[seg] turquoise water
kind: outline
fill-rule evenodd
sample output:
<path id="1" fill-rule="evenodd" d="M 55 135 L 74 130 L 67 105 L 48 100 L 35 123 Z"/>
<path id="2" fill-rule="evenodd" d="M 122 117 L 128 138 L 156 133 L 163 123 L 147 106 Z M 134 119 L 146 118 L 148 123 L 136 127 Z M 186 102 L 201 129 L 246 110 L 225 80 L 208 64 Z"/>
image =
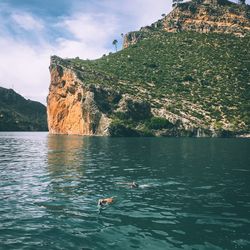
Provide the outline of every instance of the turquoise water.
<path id="1" fill-rule="evenodd" d="M 201 139 L 159 138 L 86 138 L 75 136 L 52 136 L 45 133 L 0 133 L 0 249 L 83 249 L 200 249 L 250 249 L 250 139 Z M 97 209 L 98 198 L 116 196 L 116 202 L 102 210 Z M 135 180 L 141 185 L 137 190 L 116 183 L 129 182 Z"/>

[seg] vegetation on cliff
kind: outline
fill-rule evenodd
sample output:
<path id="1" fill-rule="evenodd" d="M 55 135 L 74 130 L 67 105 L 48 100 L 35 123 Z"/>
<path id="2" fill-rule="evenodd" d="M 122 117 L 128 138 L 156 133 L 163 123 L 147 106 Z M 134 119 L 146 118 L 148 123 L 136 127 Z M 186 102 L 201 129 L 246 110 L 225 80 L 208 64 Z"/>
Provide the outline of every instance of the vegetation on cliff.
<path id="1" fill-rule="evenodd" d="M 225 0 L 193 0 L 182 3 L 178 3 L 174 9 L 167 15 L 163 14 L 163 18 L 148 26 L 141 28 L 140 31 L 131 32 L 126 35 L 124 41 L 124 47 L 126 47 L 137 42 L 145 37 L 145 32 L 148 33 L 158 31 L 176 32 L 185 31 L 194 31 L 200 33 L 209 33 L 234 34 L 235 36 L 242 37 L 246 36 L 250 30 L 250 6 L 245 4 L 238 4 Z"/>
<path id="2" fill-rule="evenodd" d="M 115 135 L 120 131 L 126 135 L 132 130 L 138 133 L 166 135 L 196 135 L 200 130 L 207 135 L 227 135 L 249 133 L 250 129 L 250 66 L 249 62 L 250 58 L 249 49 L 250 45 L 249 32 L 241 37 L 231 34 L 209 32 L 205 33 L 185 30 L 177 32 L 167 32 L 163 29 L 149 29 L 145 28 L 138 32 L 136 42 L 132 42 L 124 49 L 115 54 L 105 55 L 97 60 L 65 59 L 67 60 L 56 59 L 60 65 L 74 70 L 84 85 L 97 85 L 110 88 L 122 94 L 127 94 L 137 99 L 148 101 L 151 106 L 152 116 L 137 120 L 132 117 L 127 117 L 117 112 L 109 115 L 113 120 L 111 127 Z M 231 4 L 227 8 L 233 8 L 239 5 Z M 187 5 L 186 2 L 181 8 Z"/>
<path id="3" fill-rule="evenodd" d="M 11 89 L 7 89 L 0 87 L 0 131 L 47 131 L 46 107 L 40 103 L 35 101 L 27 100 L 13 90 Z"/>

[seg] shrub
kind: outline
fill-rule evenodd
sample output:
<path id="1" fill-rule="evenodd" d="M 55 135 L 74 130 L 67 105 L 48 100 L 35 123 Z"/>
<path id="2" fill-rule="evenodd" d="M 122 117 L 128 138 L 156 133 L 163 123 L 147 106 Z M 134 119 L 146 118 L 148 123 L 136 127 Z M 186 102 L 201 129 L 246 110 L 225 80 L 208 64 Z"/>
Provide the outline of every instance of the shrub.
<path id="1" fill-rule="evenodd" d="M 150 121 L 148 122 L 147 123 L 147 127 L 150 129 L 156 130 L 165 129 L 169 129 L 173 128 L 174 124 L 167 120 L 163 118 L 159 117 L 152 117 Z"/>
<path id="2" fill-rule="evenodd" d="M 129 118 L 127 114 L 123 112 L 117 112 L 114 114 L 117 119 L 118 117 L 118 120 L 127 120 Z"/>
<path id="3" fill-rule="evenodd" d="M 190 75 L 188 75 L 184 77 L 183 80 L 186 81 L 194 81 L 193 77 Z"/>
<path id="4" fill-rule="evenodd" d="M 116 119 L 118 120 L 113 120 L 111 124 L 110 123 L 109 131 L 110 135 L 114 137 L 124 137 L 122 136 L 129 137 L 136 137 L 140 136 L 140 133 L 139 133 L 134 129 L 130 127 L 123 121 Z"/>

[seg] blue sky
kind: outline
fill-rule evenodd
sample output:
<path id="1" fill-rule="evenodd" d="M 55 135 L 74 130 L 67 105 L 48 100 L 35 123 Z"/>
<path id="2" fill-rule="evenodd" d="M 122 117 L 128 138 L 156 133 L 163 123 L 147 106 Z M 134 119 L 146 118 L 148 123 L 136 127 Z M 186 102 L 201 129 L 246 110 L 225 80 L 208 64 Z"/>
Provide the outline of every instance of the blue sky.
<path id="1" fill-rule="evenodd" d="M 112 43 L 113 39 L 118 39 L 121 47 L 121 33 L 126 33 L 133 30 L 137 30 L 141 27 L 150 24 L 160 18 L 162 13 L 168 13 L 171 9 L 171 0 L 0 0 L 0 86 L 8 88 L 13 88 L 18 92 L 28 98 L 45 103 L 49 85 L 49 73 L 48 69 L 50 56 L 55 54 L 62 57 L 76 57 L 93 59 L 114 50 Z"/>

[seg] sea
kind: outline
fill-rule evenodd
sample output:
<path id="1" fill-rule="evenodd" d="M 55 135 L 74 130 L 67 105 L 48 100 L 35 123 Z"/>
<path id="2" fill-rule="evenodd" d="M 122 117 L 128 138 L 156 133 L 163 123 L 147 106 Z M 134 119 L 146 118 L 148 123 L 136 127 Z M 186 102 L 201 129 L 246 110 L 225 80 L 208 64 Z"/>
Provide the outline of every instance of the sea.
<path id="1" fill-rule="evenodd" d="M 160 250 L 174 249 L 195 250 L 250 249 L 250 139 L 188 138 L 119 138 L 52 135 L 47 133 L 25 132 L 0 132 L 0 250 L 7 250 L 57 250 L 76 250 L 123 249 Z M 97 206 L 98 200 L 111 197 L 115 199 L 113 203 L 102 207 Z M 130 183 L 134 181 L 139 184 L 139 188 L 131 188 Z"/>

